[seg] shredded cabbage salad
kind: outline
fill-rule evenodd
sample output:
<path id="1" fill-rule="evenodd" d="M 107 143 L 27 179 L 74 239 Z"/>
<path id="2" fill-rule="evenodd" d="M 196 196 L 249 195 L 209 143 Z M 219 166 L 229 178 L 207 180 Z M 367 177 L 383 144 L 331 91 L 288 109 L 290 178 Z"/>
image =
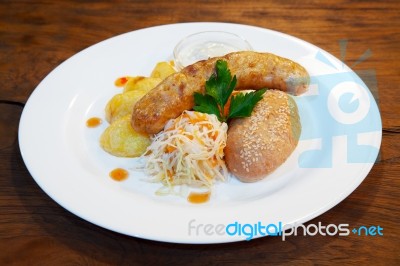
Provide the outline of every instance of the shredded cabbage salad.
<path id="1" fill-rule="evenodd" d="M 173 193 L 174 186 L 179 185 L 187 185 L 191 187 L 206 188 L 210 190 L 213 184 L 217 181 L 226 181 L 229 175 L 224 159 L 224 150 L 226 143 L 228 127 L 226 123 L 221 123 L 215 115 L 206 114 L 194 111 L 184 111 L 178 118 L 169 120 L 162 131 L 152 138 L 152 142 L 142 157 L 144 160 L 144 171 L 149 177 L 148 181 L 153 182 L 160 182 L 165 186 L 157 192 L 160 194 L 166 194 Z"/>

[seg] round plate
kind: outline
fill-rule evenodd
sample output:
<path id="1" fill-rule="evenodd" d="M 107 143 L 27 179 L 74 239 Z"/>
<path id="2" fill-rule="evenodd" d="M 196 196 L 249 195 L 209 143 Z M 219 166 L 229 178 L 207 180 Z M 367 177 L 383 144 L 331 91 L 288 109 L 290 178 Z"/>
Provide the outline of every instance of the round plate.
<path id="1" fill-rule="evenodd" d="M 57 67 L 39 84 L 30 97 L 25 107 L 20 121 L 19 140 L 22 156 L 32 176 L 41 188 L 60 205 L 76 215 L 96 225 L 131 236 L 153 240 L 182 243 L 217 243 L 239 241 L 263 236 L 256 230 L 250 235 L 250 224 L 294 226 L 308 221 L 330 209 L 349 195 L 365 178 L 375 162 L 380 146 L 382 129 L 379 111 L 375 101 L 367 87 L 355 73 L 332 55 L 309 43 L 279 32 L 251 26 L 225 23 L 185 23 L 159 26 L 130 32 L 101 42 L 78 53 Z M 145 183 L 142 172 L 134 170 L 138 163 L 137 159 L 119 158 L 109 155 L 100 148 L 98 141 L 107 124 L 92 129 L 86 126 L 86 120 L 91 117 L 104 117 L 104 106 L 113 95 L 122 92 L 113 85 L 117 77 L 139 75 L 148 76 L 157 62 L 171 60 L 174 47 L 185 36 L 201 31 L 225 31 L 234 33 L 246 39 L 256 51 L 270 52 L 294 60 L 301 64 L 309 71 L 311 78 L 310 90 L 300 97 L 296 97 L 303 129 L 299 145 L 285 163 L 264 180 L 251 184 L 241 183 L 233 178 L 226 183 L 217 183 L 209 203 L 195 205 L 178 196 L 158 196 L 154 193 L 161 185 Z M 130 177 L 122 182 L 115 182 L 109 176 L 109 172 L 118 167 L 129 169 Z"/>

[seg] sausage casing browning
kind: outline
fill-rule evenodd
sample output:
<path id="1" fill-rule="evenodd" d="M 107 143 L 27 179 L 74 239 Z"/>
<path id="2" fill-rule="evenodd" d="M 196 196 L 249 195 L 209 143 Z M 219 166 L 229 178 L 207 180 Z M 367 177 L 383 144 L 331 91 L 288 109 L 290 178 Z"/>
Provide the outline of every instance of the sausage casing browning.
<path id="1" fill-rule="evenodd" d="M 216 57 L 200 61 L 186 67 L 180 71 L 169 76 L 137 102 L 133 109 L 132 119 L 131 123 L 133 128 L 139 132 L 150 134 L 155 134 L 162 130 L 166 122 L 170 119 L 178 117 L 183 111 L 192 109 L 194 105 L 194 92 L 199 92 L 203 93 L 205 89 L 205 83 L 215 70 L 215 64 L 217 60 L 222 60 L 226 61 L 232 75 L 236 75 L 237 81 L 236 90 L 247 90 L 251 89 L 255 90 L 263 88 L 280 90 L 295 95 L 299 95 L 306 91 L 309 84 L 310 79 L 308 74 L 304 67 L 293 61 L 270 53 L 264 53 L 249 51 L 231 53 L 221 57 Z"/>

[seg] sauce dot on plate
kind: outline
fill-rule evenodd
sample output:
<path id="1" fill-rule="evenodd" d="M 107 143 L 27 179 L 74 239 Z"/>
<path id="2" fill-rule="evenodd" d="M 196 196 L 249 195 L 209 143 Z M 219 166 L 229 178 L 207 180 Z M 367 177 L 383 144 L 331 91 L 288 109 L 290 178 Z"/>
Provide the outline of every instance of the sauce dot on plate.
<path id="1" fill-rule="evenodd" d="M 204 203 L 208 201 L 209 201 L 211 193 L 209 192 L 200 192 L 202 193 L 196 192 L 191 192 L 187 198 L 187 200 L 191 203 L 199 204 L 200 203 Z"/>
<path id="2" fill-rule="evenodd" d="M 99 126 L 102 123 L 102 119 L 97 117 L 91 117 L 93 118 L 89 118 L 86 122 L 87 127 L 92 128 Z"/>
<path id="3" fill-rule="evenodd" d="M 118 181 L 122 181 L 128 178 L 129 174 L 127 170 L 121 168 L 117 168 L 113 170 L 109 173 L 109 175 L 113 180 Z"/>

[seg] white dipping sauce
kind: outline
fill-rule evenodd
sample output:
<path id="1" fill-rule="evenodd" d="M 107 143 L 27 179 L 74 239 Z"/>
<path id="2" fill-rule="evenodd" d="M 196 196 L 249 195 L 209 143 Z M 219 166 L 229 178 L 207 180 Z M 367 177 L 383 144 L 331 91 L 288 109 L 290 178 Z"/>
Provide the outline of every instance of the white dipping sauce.
<path id="1" fill-rule="evenodd" d="M 252 48 L 247 41 L 232 33 L 222 32 L 210 31 L 208 32 L 202 32 L 190 35 L 178 43 L 174 50 L 175 64 L 178 69 L 179 70 L 198 61 L 207 59 L 211 57 L 222 56 L 228 53 L 237 51 L 252 50 Z"/>

